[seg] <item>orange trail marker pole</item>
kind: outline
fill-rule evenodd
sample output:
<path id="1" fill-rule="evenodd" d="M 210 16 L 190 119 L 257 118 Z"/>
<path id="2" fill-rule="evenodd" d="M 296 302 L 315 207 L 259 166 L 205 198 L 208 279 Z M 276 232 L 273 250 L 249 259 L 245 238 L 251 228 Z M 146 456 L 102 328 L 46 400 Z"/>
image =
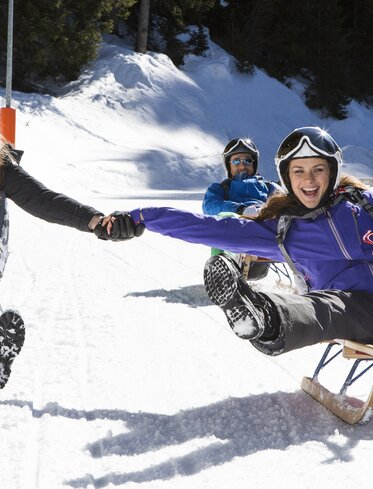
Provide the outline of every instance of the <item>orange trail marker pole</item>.
<path id="1" fill-rule="evenodd" d="M 15 143 L 16 121 L 16 109 L 9 107 L 0 108 L 0 132 L 4 139 L 14 147 L 15 147 Z"/>

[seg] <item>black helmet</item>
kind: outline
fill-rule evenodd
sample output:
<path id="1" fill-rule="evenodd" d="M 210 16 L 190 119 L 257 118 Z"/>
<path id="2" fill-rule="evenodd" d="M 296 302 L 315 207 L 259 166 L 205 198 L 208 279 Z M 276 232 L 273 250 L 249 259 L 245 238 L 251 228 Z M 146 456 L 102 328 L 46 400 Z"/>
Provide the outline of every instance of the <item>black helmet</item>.
<path id="1" fill-rule="evenodd" d="M 339 185 L 341 168 L 343 161 L 342 151 L 333 138 L 324 130 L 319 127 L 303 127 L 294 130 L 283 140 L 278 149 L 275 158 L 275 162 L 280 181 L 285 192 L 287 193 L 291 191 L 290 183 L 287 174 L 288 165 L 291 159 L 296 158 L 301 158 L 320 157 L 326 159 L 331 165 L 332 172 L 330 186 L 331 192 Z"/>
<path id="2" fill-rule="evenodd" d="M 228 178 L 232 178 L 229 162 L 231 156 L 235 154 L 242 153 L 249 153 L 253 157 L 254 161 L 254 175 L 256 174 L 258 165 L 259 152 L 252 140 L 248 138 L 235 138 L 230 141 L 226 146 L 222 154 L 224 163 L 228 174 Z"/>

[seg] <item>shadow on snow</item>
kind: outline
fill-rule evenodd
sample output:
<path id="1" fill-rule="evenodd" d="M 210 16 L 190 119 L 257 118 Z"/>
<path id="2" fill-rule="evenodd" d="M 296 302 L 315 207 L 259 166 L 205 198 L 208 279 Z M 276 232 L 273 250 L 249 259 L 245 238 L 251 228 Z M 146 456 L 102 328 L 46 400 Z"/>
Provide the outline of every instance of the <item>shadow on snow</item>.
<path id="1" fill-rule="evenodd" d="M 46 414 L 90 421 L 97 419 L 118 420 L 126 422 L 126 432 L 115 436 L 110 434 L 84 447 L 95 459 L 113 455 L 130 457 L 156 451 L 169 446 L 175 446 L 195 439 L 214 438 L 208 446 L 192 449 L 186 455 L 170 458 L 162 463 L 148 467 L 142 470 L 121 473 L 113 472 L 97 478 L 87 474 L 79 478 L 65 481 L 65 484 L 75 488 L 91 486 L 98 488 L 132 482 L 141 483 L 156 480 L 169 480 L 177 476 L 191 476 L 211 467 L 227 463 L 238 457 L 244 457 L 259 451 L 270 450 L 285 450 L 294 445 L 300 445 L 312 441 L 322 443 L 330 452 L 330 457 L 320 463 L 347 462 L 353 461 L 353 450 L 361 440 L 373 440 L 373 432 L 370 425 L 358 425 L 353 427 L 345 424 L 314 401 L 303 392 L 299 391 L 294 393 L 281 392 L 260 394 L 242 398 L 229 398 L 210 405 L 184 410 L 172 415 L 167 415 L 111 409 L 99 409 L 88 411 L 64 408 L 56 403 L 49 403 L 42 409 L 35 409 L 31 401 L 13 400 L 1 401 L 0 405 L 28 407 L 36 419 Z M 338 442 L 333 441 L 338 429 Z"/>
<path id="2" fill-rule="evenodd" d="M 124 298 L 131 297 L 157 298 L 156 297 L 164 298 L 167 303 L 185 304 L 191 307 L 211 306 L 213 304 L 206 293 L 204 285 L 197 285 L 187 286 L 169 290 L 163 289 L 158 289 L 141 292 L 131 292 L 123 296 Z"/>

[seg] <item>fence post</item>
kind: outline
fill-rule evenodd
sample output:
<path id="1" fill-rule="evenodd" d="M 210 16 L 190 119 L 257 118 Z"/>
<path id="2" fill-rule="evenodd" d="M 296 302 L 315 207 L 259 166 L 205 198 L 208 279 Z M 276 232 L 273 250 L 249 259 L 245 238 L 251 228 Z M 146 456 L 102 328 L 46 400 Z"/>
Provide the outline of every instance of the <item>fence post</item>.
<path id="1" fill-rule="evenodd" d="M 15 109 L 11 108 L 12 76 L 12 72 L 13 68 L 12 64 L 13 56 L 13 22 L 14 2 L 13 0 L 9 0 L 8 5 L 8 21 L 7 44 L 7 54 L 6 77 L 6 108 L 0 108 L 0 133 L 8 143 L 15 147 L 16 119 L 16 113 Z"/>

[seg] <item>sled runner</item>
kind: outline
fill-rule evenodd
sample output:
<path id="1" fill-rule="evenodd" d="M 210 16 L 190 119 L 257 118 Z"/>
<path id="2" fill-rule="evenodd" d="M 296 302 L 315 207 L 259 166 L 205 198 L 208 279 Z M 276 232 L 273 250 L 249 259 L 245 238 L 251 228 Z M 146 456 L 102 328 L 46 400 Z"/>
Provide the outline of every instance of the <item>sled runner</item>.
<path id="1" fill-rule="evenodd" d="M 345 422 L 351 424 L 367 421 L 373 413 L 373 386 L 366 401 L 347 396 L 347 388 L 364 375 L 369 369 L 373 367 L 373 345 L 363 344 L 348 340 L 335 340 L 329 343 L 318 365 L 312 378 L 304 377 L 301 384 L 303 390 Z M 340 354 L 345 358 L 355 360 L 338 394 L 334 394 L 318 382 L 318 376 L 321 370 Z M 331 351 L 336 345 L 340 349 L 332 355 Z"/>

